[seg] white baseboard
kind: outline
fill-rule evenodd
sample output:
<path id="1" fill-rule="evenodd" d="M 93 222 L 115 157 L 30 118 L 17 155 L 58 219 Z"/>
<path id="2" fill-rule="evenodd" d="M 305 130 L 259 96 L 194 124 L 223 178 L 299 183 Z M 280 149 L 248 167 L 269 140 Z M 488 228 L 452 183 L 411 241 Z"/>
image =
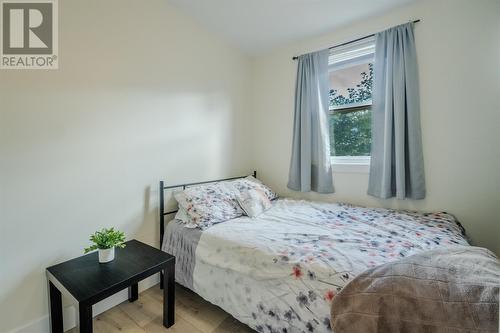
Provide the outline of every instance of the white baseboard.
<path id="1" fill-rule="evenodd" d="M 42 317 L 9 332 L 10 333 L 50 333 L 49 317 L 46 315 Z M 128 298 L 128 290 L 126 289 L 98 303 L 93 306 L 93 315 L 95 316 L 127 300 Z M 72 304 L 63 309 L 63 313 L 64 331 L 70 330 L 76 326 L 76 309 Z M 139 282 L 139 293 L 150 288 L 159 283 L 159 275 L 156 274 Z"/>

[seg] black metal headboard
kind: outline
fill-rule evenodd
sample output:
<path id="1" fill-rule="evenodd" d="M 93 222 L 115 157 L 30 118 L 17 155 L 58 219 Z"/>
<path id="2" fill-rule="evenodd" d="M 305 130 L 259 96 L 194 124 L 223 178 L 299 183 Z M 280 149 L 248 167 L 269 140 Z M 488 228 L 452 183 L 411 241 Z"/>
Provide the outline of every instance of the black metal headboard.
<path id="1" fill-rule="evenodd" d="M 185 189 L 188 187 L 204 184 L 226 181 L 244 178 L 249 175 L 245 175 L 243 176 L 233 177 L 229 178 L 198 182 L 193 183 L 189 183 L 174 185 L 165 186 L 165 182 L 160 180 L 159 187 L 159 192 L 160 196 L 159 201 L 159 214 L 160 220 L 159 218 L 160 228 L 160 250 L 163 242 L 165 216 L 176 213 L 178 209 L 165 212 L 164 203 L 164 194 L 165 190 L 170 190 L 176 188 L 180 188 Z M 258 173 L 254 170 L 252 175 L 256 178 Z"/>

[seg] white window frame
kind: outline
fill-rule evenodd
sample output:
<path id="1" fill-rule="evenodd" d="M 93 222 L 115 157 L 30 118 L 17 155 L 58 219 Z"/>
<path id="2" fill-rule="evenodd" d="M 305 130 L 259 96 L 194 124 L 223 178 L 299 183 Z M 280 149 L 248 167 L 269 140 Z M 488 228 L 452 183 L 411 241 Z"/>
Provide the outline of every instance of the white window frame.
<path id="1" fill-rule="evenodd" d="M 375 46 L 374 38 L 368 38 L 358 42 L 349 44 L 339 48 L 333 49 L 329 58 L 329 72 L 354 65 L 368 62 L 374 58 Z M 333 172 L 360 173 L 368 173 L 370 165 L 371 157 L 369 156 L 331 156 Z M 336 110 L 341 110 L 357 108 L 370 105 L 371 107 L 371 102 L 363 102 L 347 107 L 338 107 L 330 108 L 330 114 Z"/>

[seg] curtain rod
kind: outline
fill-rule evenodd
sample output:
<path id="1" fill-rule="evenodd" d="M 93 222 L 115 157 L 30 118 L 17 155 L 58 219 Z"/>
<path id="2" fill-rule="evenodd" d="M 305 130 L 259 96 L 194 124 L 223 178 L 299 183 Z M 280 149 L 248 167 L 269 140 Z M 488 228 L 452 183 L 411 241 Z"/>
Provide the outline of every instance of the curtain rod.
<path id="1" fill-rule="evenodd" d="M 339 47 L 353 43 L 361 40 L 375 36 L 375 34 L 372 34 L 362 37 L 349 41 L 336 45 L 329 47 L 329 49 L 331 49 Z M 417 23 L 420 22 L 420 19 L 416 19 L 418 20 L 414 20 L 413 23 Z M 291 59 L 293 60 L 297 60 L 299 56 L 295 56 Z"/>

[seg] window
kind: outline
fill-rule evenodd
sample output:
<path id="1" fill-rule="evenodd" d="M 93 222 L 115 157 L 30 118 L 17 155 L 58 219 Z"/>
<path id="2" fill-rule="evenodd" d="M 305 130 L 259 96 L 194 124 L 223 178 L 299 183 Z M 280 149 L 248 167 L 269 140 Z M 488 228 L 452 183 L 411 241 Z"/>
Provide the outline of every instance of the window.
<path id="1" fill-rule="evenodd" d="M 373 39 L 369 39 L 347 45 L 341 48 L 334 49 L 329 58 L 329 76 L 330 82 L 329 117 L 331 152 L 334 164 L 369 164 L 371 145 L 371 111 L 373 75 L 374 43 Z"/>

